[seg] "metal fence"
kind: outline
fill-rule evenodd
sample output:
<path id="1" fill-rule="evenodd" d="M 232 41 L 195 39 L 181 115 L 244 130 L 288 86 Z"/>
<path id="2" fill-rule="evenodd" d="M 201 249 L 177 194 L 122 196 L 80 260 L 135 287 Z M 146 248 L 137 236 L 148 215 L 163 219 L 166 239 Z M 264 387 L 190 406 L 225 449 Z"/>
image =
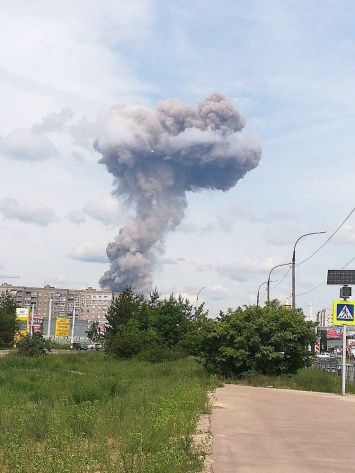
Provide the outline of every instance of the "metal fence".
<path id="1" fill-rule="evenodd" d="M 334 363 L 320 362 L 312 364 L 312 368 L 328 372 L 338 377 L 342 376 L 342 363 Z M 346 383 L 350 385 L 355 385 L 355 365 L 346 364 L 345 369 L 345 375 Z"/>

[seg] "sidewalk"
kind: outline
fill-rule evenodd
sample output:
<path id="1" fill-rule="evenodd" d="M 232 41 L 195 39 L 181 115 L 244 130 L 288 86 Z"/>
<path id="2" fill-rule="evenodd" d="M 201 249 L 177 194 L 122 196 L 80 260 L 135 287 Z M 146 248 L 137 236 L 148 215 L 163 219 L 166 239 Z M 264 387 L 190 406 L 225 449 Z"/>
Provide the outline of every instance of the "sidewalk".
<path id="1" fill-rule="evenodd" d="M 216 390 L 216 400 L 211 417 L 213 472 L 222 473 L 353 473 L 355 469 L 355 396 L 347 396 L 288 390 L 282 390 L 235 385 L 227 385 Z"/>

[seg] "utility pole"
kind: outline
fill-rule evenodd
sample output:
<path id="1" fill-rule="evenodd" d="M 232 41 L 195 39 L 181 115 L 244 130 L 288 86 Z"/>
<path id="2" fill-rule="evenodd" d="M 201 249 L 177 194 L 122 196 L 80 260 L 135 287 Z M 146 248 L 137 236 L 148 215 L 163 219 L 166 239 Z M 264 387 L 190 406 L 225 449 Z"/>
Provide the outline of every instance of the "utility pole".
<path id="1" fill-rule="evenodd" d="M 323 234 L 327 232 L 323 231 L 321 232 L 313 232 L 305 234 L 299 237 L 296 241 L 294 245 L 292 261 L 292 309 L 296 309 L 296 304 L 295 285 L 296 285 L 295 278 L 296 280 L 295 272 L 296 262 L 295 264 L 296 254 L 296 246 L 299 240 L 305 237 L 310 235 Z"/>
<path id="2" fill-rule="evenodd" d="M 195 312 L 197 309 L 197 307 L 199 295 L 207 286 L 203 286 L 205 287 L 202 287 L 198 293 L 197 292 L 195 307 Z"/>
<path id="3" fill-rule="evenodd" d="M 292 264 L 290 263 L 283 263 L 285 264 L 280 264 L 275 266 L 270 270 L 268 279 L 267 284 L 267 302 L 271 301 L 270 300 L 270 279 L 272 271 L 277 268 L 283 266 L 288 266 Z"/>

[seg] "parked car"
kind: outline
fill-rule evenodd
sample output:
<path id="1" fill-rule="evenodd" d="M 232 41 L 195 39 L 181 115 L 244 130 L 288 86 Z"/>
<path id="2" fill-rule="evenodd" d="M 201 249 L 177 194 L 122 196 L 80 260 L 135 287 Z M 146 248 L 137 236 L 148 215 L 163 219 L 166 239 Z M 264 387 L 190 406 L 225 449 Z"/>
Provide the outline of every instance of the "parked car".
<path id="1" fill-rule="evenodd" d="M 328 352 L 324 352 L 322 353 L 317 355 L 317 359 L 320 358 L 318 359 L 324 358 L 324 359 L 332 357 L 330 356 L 332 355 Z"/>
<path id="2" fill-rule="evenodd" d="M 87 348 L 91 350 L 95 349 L 96 350 L 102 349 L 103 347 L 101 343 L 92 343 L 88 345 L 87 344 Z"/>
<path id="3" fill-rule="evenodd" d="M 72 348 L 77 350 L 80 351 L 84 351 L 88 350 L 88 347 L 84 345 L 79 342 L 75 342 L 72 344 Z"/>
<path id="4" fill-rule="evenodd" d="M 334 357 L 317 357 L 317 363 L 326 364 L 338 364 L 338 362 L 336 358 Z"/>
<path id="5" fill-rule="evenodd" d="M 334 357 L 330 356 L 332 357 L 326 358 L 317 358 L 317 363 L 322 366 L 323 369 L 326 369 L 327 373 L 328 372 L 336 373 L 338 368 L 338 360 Z"/>

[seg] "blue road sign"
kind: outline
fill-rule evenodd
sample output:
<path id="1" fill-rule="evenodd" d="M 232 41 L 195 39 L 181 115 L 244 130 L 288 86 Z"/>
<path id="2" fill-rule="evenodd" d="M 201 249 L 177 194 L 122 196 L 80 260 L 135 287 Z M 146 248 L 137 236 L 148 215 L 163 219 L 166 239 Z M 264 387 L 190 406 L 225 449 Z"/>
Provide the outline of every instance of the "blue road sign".
<path id="1" fill-rule="evenodd" d="M 333 305 L 333 321 L 334 325 L 355 325 L 355 301 L 334 300 Z"/>

